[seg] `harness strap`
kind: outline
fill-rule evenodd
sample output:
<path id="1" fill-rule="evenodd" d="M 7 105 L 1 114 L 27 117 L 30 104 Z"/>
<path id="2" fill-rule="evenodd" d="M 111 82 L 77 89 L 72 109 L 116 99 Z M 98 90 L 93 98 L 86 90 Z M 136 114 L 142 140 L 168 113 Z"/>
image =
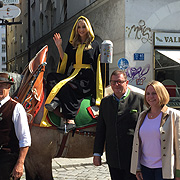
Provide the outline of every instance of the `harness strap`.
<path id="1" fill-rule="evenodd" d="M 54 157 L 56 158 L 61 157 L 63 153 L 66 143 L 68 138 L 69 132 L 67 134 L 66 132 L 63 136 L 60 146 L 59 150 L 56 156 Z M 87 131 L 80 132 L 79 130 L 76 130 L 75 133 L 80 135 L 92 137 L 95 137 L 95 132 L 91 132 Z M 45 127 L 40 126 L 40 124 L 32 123 L 32 126 L 43 128 L 46 128 L 54 130 L 58 130 L 58 128 L 53 126 Z"/>
<path id="2" fill-rule="evenodd" d="M 58 152 L 55 158 L 60 157 L 61 157 L 65 147 L 69 133 L 65 133 L 63 136 L 62 142 L 61 142 L 59 151 Z"/>
<path id="3" fill-rule="evenodd" d="M 97 132 L 84 131 L 83 132 L 79 131 L 76 130 L 75 133 L 80 135 L 87 136 L 95 137 L 96 133 Z"/>

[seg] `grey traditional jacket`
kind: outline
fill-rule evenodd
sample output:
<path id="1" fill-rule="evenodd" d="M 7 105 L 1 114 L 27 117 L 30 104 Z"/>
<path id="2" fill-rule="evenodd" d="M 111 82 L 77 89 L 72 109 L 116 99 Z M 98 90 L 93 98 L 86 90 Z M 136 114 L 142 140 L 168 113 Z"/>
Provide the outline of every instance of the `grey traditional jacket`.
<path id="1" fill-rule="evenodd" d="M 106 156 L 108 165 L 115 168 L 126 169 L 130 170 L 130 163 L 131 157 L 132 147 L 134 132 L 139 114 L 144 110 L 143 101 L 143 95 L 133 92 L 129 90 L 127 94 L 123 99 L 118 102 L 113 95 L 108 96 L 102 99 L 101 103 L 100 108 L 97 126 L 94 147 L 94 153 L 98 153 L 103 154 L 104 146 L 106 146 Z"/>
<path id="2" fill-rule="evenodd" d="M 161 144 L 162 164 L 162 168 L 163 178 L 166 179 L 173 179 L 175 175 L 176 177 L 180 177 L 180 111 L 164 106 L 162 109 L 162 117 L 160 127 Z M 131 173 L 136 174 L 136 171 L 140 170 L 139 158 L 141 153 L 140 148 L 140 144 L 141 142 L 139 136 L 139 130 L 144 120 L 146 115 L 150 109 L 144 111 L 140 114 L 136 128 L 134 137 L 132 154 L 131 165 Z"/>

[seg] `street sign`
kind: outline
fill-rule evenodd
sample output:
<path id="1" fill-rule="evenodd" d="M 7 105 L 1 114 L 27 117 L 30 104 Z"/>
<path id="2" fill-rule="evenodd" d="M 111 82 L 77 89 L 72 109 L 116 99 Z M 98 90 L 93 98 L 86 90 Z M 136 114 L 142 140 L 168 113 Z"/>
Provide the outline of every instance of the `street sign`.
<path id="1" fill-rule="evenodd" d="M 122 70 L 124 70 L 128 68 L 129 67 L 129 63 L 127 59 L 123 58 L 122 58 L 118 60 L 118 67 Z"/>
<path id="2" fill-rule="evenodd" d="M 2 0 L 3 2 L 3 4 L 19 4 L 19 0 Z"/>
<path id="3" fill-rule="evenodd" d="M 139 60 L 144 61 L 144 53 L 134 53 L 134 60 Z"/>
<path id="4" fill-rule="evenodd" d="M 16 7 L 18 6 L 10 5 L 5 5 L 7 6 L 3 6 L 0 10 L 0 18 L 3 19 L 11 19 L 15 18 L 19 16 L 21 12 L 20 8 Z"/>

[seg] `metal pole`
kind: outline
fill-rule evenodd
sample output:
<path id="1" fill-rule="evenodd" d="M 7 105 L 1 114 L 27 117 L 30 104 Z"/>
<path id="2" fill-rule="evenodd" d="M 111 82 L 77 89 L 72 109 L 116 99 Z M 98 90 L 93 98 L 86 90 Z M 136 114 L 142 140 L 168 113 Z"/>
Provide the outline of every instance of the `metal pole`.
<path id="1" fill-rule="evenodd" d="M 6 38 L 6 70 L 8 71 L 9 70 L 8 67 L 8 50 L 7 46 L 8 48 L 8 43 L 7 38 L 8 40 L 7 35 L 7 23 L 5 26 L 5 30 L 6 36 L 5 34 Z"/>
<path id="2" fill-rule="evenodd" d="M 3 6 L 3 1 L 0 1 L 0 8 L 4 7 Z"/>

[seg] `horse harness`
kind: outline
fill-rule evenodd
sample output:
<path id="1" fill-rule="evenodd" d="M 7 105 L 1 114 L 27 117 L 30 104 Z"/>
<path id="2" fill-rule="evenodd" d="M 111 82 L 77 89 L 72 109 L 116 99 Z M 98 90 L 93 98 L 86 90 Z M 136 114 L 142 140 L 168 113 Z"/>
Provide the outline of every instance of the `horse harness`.
<path id="1" fill-rule="evenodd" d="M 95 137 L 95 132 L 91 131 L 86 131 L 82 129 L 75 129 L 73 130 L 72 130 L 68 132 L 63 134 L 63 137 L 61 143 L 60 142 L 60 147 L 56 156 L 55 157 L 55 158 L 62 157 L 62 155 L 66 146 L 66 144 L 69 134 L 72 133 L 72 137 L 74 137 L 75 134 L 80 135 L 91 137 Z M 53 126 L 47 127 L 43 127 L 39 125 L 41 124 L 32 123 L 31 125 L 36 127 L 45 128 L 51 129 L 54 130 L 59 130 L 58 127 Z"/>

